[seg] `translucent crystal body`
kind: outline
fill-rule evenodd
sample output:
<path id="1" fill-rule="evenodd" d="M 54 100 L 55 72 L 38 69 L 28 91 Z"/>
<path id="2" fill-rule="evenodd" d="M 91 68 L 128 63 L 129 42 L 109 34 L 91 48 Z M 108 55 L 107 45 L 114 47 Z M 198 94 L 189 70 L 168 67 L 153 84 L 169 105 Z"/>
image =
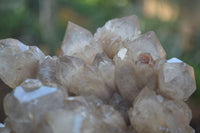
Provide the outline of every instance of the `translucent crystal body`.
<path id="1" fill-rule="evenodd" d="M 193 68 L 185 63 L 179 61 L 178 59 L 176 62 L 172 60 L 168 60 L 167 62 L 163 64 L 163 66 L 159 71 L 159 91 L 164 95 L 170 98 L 177 100 L 187 100 L 195 90 L 196 89 L 196 85 L 194 76 L 194 72 Z"/>
<path id="2" fill-rule="evenodd" d="M 99 69 L 103 79 L 105 83 L 111 90 L 111 91 L 115 91 L 115 83 L 114 79 L 115 75 L 115 66 L 112 60 L 109 58 L 104 54 L 97 54 L 94 60 L 93 64 Z"/>
<path id="3" fill-rule="evenodd" d="M 96 67 L 85 64 L 81 59 L 73 57 L 67 56 L 62 56 L 57 62 L 58 65 L 57 70 L 57 79 L 62 83 L 60 84 L 64 84 L 70 93 L 77 95 L 82 95 L 87 96 L 93 94 L 103 99 L 108 99 L 110 96 L 109 91 L 106 87 L 102 77 L 101 76 L 100 72 Z"/>
<path id="4" fill-rule="evenodd" d="M 97 45 L 95 41 L 93 39 L 93 35 L 87 30 L 77 25 L 70 22 L 68 24 L 68 28 L 67 28 L 63 42 L 62 48 L 64 56 L 65 55 L 78 57 L 82 59 L 86 62 L 90 64 L 92 63 L 94 58 L 97 53 L 103 53 L 101 45 Z"/>
<path id="5" fill-rule="evenodd" d="M 138 20 L 136 15 L 114 19 L 107 22 L 103 27 L 98 29 L 94 36 L 87 30 L 75 24 L 69 22 L 64 38 L 62 46 L 63 55 L 56 57 L 45 56 L 37 47 L 31 46 L 27 46 L 14 39 L 6 39 L 0 40 L 0 79 L 14 89 L 10 94 L 7 87 L 3 86 L 0 90 L 1 97 L 5 96 L 4 101 L 4 109 L 6 116 L 4 123 L 0 124 L 0 133 L 194 133 L 194 131 L 190 126 L 192 115 L 191 111 L 185 102 L 192 94 L 196 88 L 193 68 L 180 60 L 176 58 L 166 60 L 166 54 L 155 33 L 151 31 L 143 34 L 141 34 Z"/>
<path id="6" fill-rule="evenodd" d="M 148 88 L 144 88 L 141 92 L 137 97 L 135 101 L 132 109 L 130 109 L 129 114 L 132 126 L 135 127 L 136 131 L 143 133 L 153 132 L 154 133 L 171 133 L 193 133 L 193 129 L 189 126 L 189 122 L 191 119 L 191 112 L 189 108 L 181 101 L 177 101 L 177 102 L 170 100 L 168 100 L 159 95 L 156 95 L 153 91 Z"/>
<path id="7" fill-rule="evenodd" d="M 132 40 L 136 38 L 141 32 L 140 31 L 139 23 L 137 17 L 138 16 L 133 15 L 132 16 L 122 17 L 124 18 L 113 19 L 109 21 L 101 28 L 97 29 L 97 32 L 96 32 L 94 37 L 98 44 L 101 44 L 105 53 L 109 56 L 107 57 L 113 58 L 114 56 L 123 45 L 123 41 L 126 40 Z"/>
<path id="8" fill-rule="evenodd" d="M 2 39 L 4 40 L 0 40 L 0 60 L 1 64 L 0 65 L 0 78 L 9 86 L 14 89 L 17 86 L 22 83 L 25 79 L 30 78 L 35 78 L 37 73 L 38 63 L 41 58 L 44 58 L 44 55 L 37 47 L 33 46 L 27 46 L 20 42 L 20 41 L 13 39 Z"/>
<path id="9" fill-rule="evenodd" d="M 32 133 L 37 132 L 35 131 L 41 132 L 45 129 L 44 128 L 40 127 L 44 118 L 44 114 L 49 111 L 54 110 L 58 108 L 60 108 L 64 105 L 63 103 L 64 97 L 61 91 L 56 88 L 49 87 L 45 86 L 42 86 L 42 84 L 39 80 L 31 79 L 26 79 L 21 85 L 21 86 L 16 87 L 12 94 L 7 95 L 4 100 L 4 106 L 5 112 L 8 117 L 7 121 L 9 125 L 15 133 L 25 133 L 29 132 Z"/>
<path id="10" fill-rule="evenodd" d="M 55 57 L 46 56 L 44 59 L 40 60 L 38 71 L 38 79 L 40 79 L 43 83 L 44 84 L 48 84 L 55 83 L 56 81 L 56 62 L 57 58 Z"/>

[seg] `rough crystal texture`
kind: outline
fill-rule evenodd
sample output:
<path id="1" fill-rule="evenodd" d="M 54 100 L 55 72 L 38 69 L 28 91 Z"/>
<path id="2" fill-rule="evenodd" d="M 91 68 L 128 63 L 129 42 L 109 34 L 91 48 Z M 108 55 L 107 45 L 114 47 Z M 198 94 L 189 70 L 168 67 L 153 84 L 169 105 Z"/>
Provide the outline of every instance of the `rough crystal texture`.
<path id="1" fill-rule="evenodd" d="M 109 90 L 108 91 L 102 77 L 101 76 L 100 72 L 96 67 L 85 64 L 81 59 L 73 57 L 67 56 L 63 56 L 62 58 L 61 56 L 57 62 L 58 65 L 57 70 L 57 78 L 61 83 L 61 84 L 65 85 L 69 92 L 70 93 L 77 95 L 82 95 L 87 96 L 93 94 L 103 99 L 107 99 L 110 97 Z"/>
<path id="2" fill-rule="evenodd" d="M 64 97 L 61 91 L 56 88 L 49 87 L 45 86 L 42 86 L 42 84 L 39 80 L 33 79 L 26 79 L 21 85 L 21 86 L 16 87 L 12 94 L 7 95 L 4 100 L 4 106 L 5 112 L 8 117 L 7 121 L 9 125 L 15 133 L 30 133 L 41 132 L 45 129 L 44 128 L 40 127 L 44 118 L 44 114 L 46 114 L 46 112 L 60 108 L 64 105 L 63 103 Z"/>
<path id="3" fill-rule="evenodd" d="M 124 17 L 122 18 L 114 19 L 109 21 L 101 28 L 97 29 L 97 32 L 96 32 L 94 37 L 98 44 L 101 44 L 105 53 L 109 56 L 107 57 L 113 58 L 114 56 L 118 51 L 124 45 L 123 41 L 126 40 L 132 40 L 136 38 L 141 32 L 140 31 L 139 23 L 137 17 L 138 16 L 133 15 L 131 16 Z"/>
<path id="4" fill-rule="evenodd" d="M 95 58 L 93 63 L 95 67 L 96 66 L 99 69 L 103 79 L 105 83 L 111 90 L 111 91 L 115 91 L 115 84 L 114 80 L 115 74 L 115 66 L 112 60 L 109 58 L 104 54 L 97 54 Z"/>
<path id="5" fill-rule="evenodd" d="M 128 110 L 131 106 L 131 104 L 126 100 L 121 97 L 118 93 L 114 93 L 112 97 L 109 102 L 109 104 L 113 106 L 114 108 L 120 112 L 127 124 L 129 124 Z"/>
<path id="6" fill-rule="evenodd" d="M 38 63 L 41 58 L 44 58 L 44 55 L 37 47 L 33 46 L 27 46 L 20 42 L 20 41 L 13 39 L 2 39 L 4 40 L 0 40 L 0 63 L 1 61 L 0 68 L 0 78 L 10 87 L 14 89 L 17 86 L 22 83 L 25 79 L 30 78 L 35 78 L 37 73 Z"/>
<path id="7" fill-rule="evenodd" d="M 142 133 L 147 133 L 151 132 L 156 133 L 193 133 L 193 132 L 192 128 L 188 125 L 191 119 L 191 112 L 187 105 L 182 102 L 183 101 L 176 101 L 168 100 L 159 95 L 156 95 L 153 91 L 148 88 L 144 88 L 141 92 L 137 97 L 135 101 L 132 109 L 130 109 L 129 114 L 131 122 L 131 125 L 135 128 L 137 132 Z"/>
<path id="8" fill-rule="evenodd" d="M 103 53 L 101 45 L 97 45 L 93 39 L 93 36 L 90 31 L 87 30 L 77 25 L 70 22 L 68 24 L 68 28 L 67 28 L 63 42 L 62 48 L 64 56 L 65 55 L 78 57 L 82 59 L 86 62 L 90 64 L 92 64 L 94 58 L 97 53 Z"/>
<path id="9" fill-rule="evenodd" d="M 132 60 L 129 57 L 130 51 L 125 48 L 121 48 L 117 54 L 115 55 L 114 60 L 116 66 L 115 67 L 115 81 L 117 88 L 119 92 L 122 97 L 130 102 L 134 102 L 133 101 L 137 95 L 140 91 L 140 90 L 137 86 L 135 71 L 134 69 Z"/>
<path id="10" fill-rule="evenodd" d="M 181 60 L 176 60 L 176 62 L 173 58 L 173 60 L 168 60 L 165 64 L 164 62 L 163 67 L 160 68 L 159 73 L 159 90 L 163 95 L 176 100 L 187 100 L 195 90 L 196 89 L 196 85 L 194 76 L 194 72 L 193 68 L 185 63 L 181 62 L 179 61 Z"/>
<path id="11" fill-rule="evenodd" d="M 69 22 L 62 45 L 63 55 L 56 57 L 45 56 L 37 47 L 27 46 L 14 39 L 8 39 L 0 40 L 0 78 L 8 85 L 14 89 L 12 93 L 8 94 L 4 99 L 4 110 L 7 116 L 3 124 L 0 123 L 0 133 L 85 133 L 194 133 L 194 130 L 189 126 L 192 116 L 191 111 L 184 102 L 189 98 L 196 88 L 193 68 L 180 60 L 176 58 L 166 60 L 166 54 L 154 32 L 151 31 L 144 34 L 140 34 L 140 29 L 137 17 L 134 15 L 126 17 L 110 20 L 102 28 L 98 29 L 94 36 L 87 30 L 75 24 Z M 0 88 L 2 94 L 6 88 Z"/>
<path id="12" fill-rule="evenodd" d="M 152 31 L 150 31 L 146 33 L 139 36 L 139 37 L 132 41 L 127 41 L 127 44 L 126 42 L 125 47 L 131 50 L 132 52 L 131 56 L 134 61 L 137 61 L 139 55 L 147 53 L 151 55 L 153 60 L 155 61 L 156 60 L 161 58 L 165 58 L 166 56 L 166 54 L 162 46 L 156 36 L 154 32 Z"/>
<path id="13" fill-rule="evenodd" d="M 44 59 L 40 60 L 38 71 L 38 79 L 44 83 L 42 84 L 46 84 L 47 85 L 52 83 L 56 83 L 56 63 L 57 57 L 54 57 L 46 56 Z"/>

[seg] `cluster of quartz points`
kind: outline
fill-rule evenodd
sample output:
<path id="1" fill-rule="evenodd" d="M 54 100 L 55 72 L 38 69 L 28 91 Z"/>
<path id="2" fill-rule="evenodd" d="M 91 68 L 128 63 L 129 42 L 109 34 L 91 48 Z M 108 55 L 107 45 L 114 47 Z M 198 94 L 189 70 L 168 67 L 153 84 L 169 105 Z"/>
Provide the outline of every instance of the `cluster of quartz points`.
<path id="1" fill-rule="evenodd" d="M 188 106 L 184 103 L 191 95 L 195 91 L 196 87 L 193 68 L 175 57 L 167 61 L 165 52 L 154 32 L 151 31 L 144 34 L 141 34 L 137 17 L 133 15 L 118 19 L 114 19 L 109 21 L 93 35 L 87 30 L 75 24 L 69 22 L 62 46 L 63 55 L 56 57 L 45 56 L 36 46 L 27 46 L 15 39 L 6 39 L 0 40 L 0 78 L 9 86 L 13 88 L 13 92 L 7 95 L 4 99 L 4 110 L 7 116 L 5 120 L 4 124 L 0 124 L 0 133 L 194 133 L 194 131 L 189 125 L 192 116 L 191 111 Z"/>

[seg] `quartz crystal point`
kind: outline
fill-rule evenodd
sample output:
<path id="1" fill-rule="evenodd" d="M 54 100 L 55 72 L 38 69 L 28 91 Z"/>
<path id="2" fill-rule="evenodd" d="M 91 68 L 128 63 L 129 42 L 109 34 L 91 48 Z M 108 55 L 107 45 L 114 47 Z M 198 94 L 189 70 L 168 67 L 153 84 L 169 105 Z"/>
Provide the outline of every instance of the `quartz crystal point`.
<path id="1" fill-rule="evenodd" d="M 38 76 L 37 76 L 39 80 L 43 83 L 43 85 L 51 87 L 54 87 L 62 90 L 64 94 L 68 95 L 67 92 L 66 88 L 61 84 L 58 81 L 56 77 L 56 70 L 57 64 L 56 62 L 58 58 L 54 56 L 55 57 L 46 56 L 44 59 L 40 60 L 38 71 Z"/>
<path id="2" fill-rule="evenodd" d="M 114 80 L 115 74 L 115 66 L 112 60 L 109 58 L 104 54 L 97 54 L 95 58 L 93 63 L 95 67 L 96 66 L 99 69 L 103 79 L 106 85 L 113 91 L 115 90 L 115 84 Z"/>
<path id="3" fill-rule="evenodd" d="M 109 98 L 110 96 L 109 90 L 107 88 L 101 76 L 100 72 L 96 67 L 85 64 L 81 59 L 74 57 L 67 56 L 63 56 L 62 58 L 61 56 L 57 62 L 58 67 L 57 68 L 57 79 L 68 89 L 69 93 L 71 93 L 77 95 L 81 95 L 85 96 L 92 95 L 92 94 L 97 96 L 105 100 Z"/>
<path id="4" fill-rule="evenodd" d="M 124 18 L 113 19 L 109 21 L 101 28 L 97 29 L 97 32 L 96 32 L 94 37 L 98 44 L 101 44 L 105 53 L 109 56 L 107 57 L 113 58 L 114 56 L 118 51 L 124 44 L 123 41 L 128 40 L 133 40 L 141 33 L 140 30 L 139 23 L 137 17 L 138 16 L 133 15 L 132 16 L 122 17 Z"/>
<path id="5" fill-rule="evenodd" d="M 38 71 L 38 80 L 39 78 L 41 82 L 42 81 L 43 84 L 48 84 L 55 83 L 56 81 L 56 63 L 57 57 L 54 57 L 46 56 L 44 59 L 40 60 Z"/>
<path id="6" fill-rule="evenodd" d="M 44 86 L 42 84 L 39 80 L 33 79 L 26 79 L 21 85 L 21 86 L 16 87 L 14 91 L 10 94 L 5 97 L 4 102 L 4 106 L 5 112 L 8 117 L 7 121 L 9 126 L 11 126 L 13 131 L 16 133 L 30 133 L 41 132 L 45 129 L 40 125 L 44 118 L 44 115 L 49 111 L 54 110 L 58 108 L 61 108 L 64 104 L 63 105 L 64 98 L 62 92 L 56 88 L 55 88 Z"/>
<path id="7" fill-rule="evenodd" d="M 38 65 L 39 60 L 42 58 L 44 58 L 44 54 L 35 46 L 27 46 L 20 42 L 20 41 L 13 39 L 2 39 L 4 40 L 0 40 L 0 63 L 1 61 L 0 68 L 0 78 L 10 87 L 14 89 L 17 86 L 22 83 L 25 79 L 30 78 L 35 78 L 36 76 Z"/>
<path id="8" fill-rule="evenodd" d="M 139 37 L 132 41 L 127 41 L 127 44 L 126 42 L 125 47 L 132 51 L 131 56 L 131 58 L 135 61 L 137 61 L 139 55 L 147 53 L 151 55 L 153 60 L 155 61 L 159 59 L 164 58 L 166 57 L 166 53 L 163 48 L 156 36 L 154 32 L 152 31 L 150 31 L 146 33 L 139 36 Z"/>
<path id="9" fill-rule="evenodd" d="M 141 92 L 137 97 L 134 103 L 133 108 L 129 110 L 129 116 L 131 121 L 131 125 L 134 127 L 137 132 L 142 133 L 150 133 L 148 132 L 157 133 L 193 133 L 193 132 L 192 128 L 188 125 L 191 119 L 191 112 L 187 105 L 181 101 L 176 101 L 168 100 L 163 97 L 160 95 L 156 95 L 154 91 L 153 91 L 148 88 L 144 88 Z"/>
<path id="10" fill-rule="evenodd" d="M 94 40 L 93 41 L 93 36 L 90 31 L 87 30 L 77 25 L 72 23 L 73 22 L 69 22 L 68 25 L 63 42 L 62 47 L 63 54 L 65 55 L 78 57 L 82 59 L 86 62 L 90 64 L 92 64 L 94 58 L 97 53 L 102 53 L 103 51 L 101 45 L 96 44 Z"/>
<path id="11" fill-rule="evenodd" d="M 196 89 L 196 85 L 194 76 L 194 72 L 193 68 L 185 63 L 184 63 L 176 58 L 172 58 L 165 63 L 163 65 L 160 69 L 159 72 L 159 92 L 163 94 L 162 95 L 166 96 L 172 99 L 179 100 L 187 100 L 195 90 Z"/>

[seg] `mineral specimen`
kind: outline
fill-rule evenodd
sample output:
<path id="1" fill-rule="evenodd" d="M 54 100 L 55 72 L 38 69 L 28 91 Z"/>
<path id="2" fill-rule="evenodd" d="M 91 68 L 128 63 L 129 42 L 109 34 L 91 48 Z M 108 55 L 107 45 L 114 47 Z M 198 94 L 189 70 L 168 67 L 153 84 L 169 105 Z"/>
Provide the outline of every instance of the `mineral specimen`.
<path id="1" fill-rule="evenodd" d="M 0 122 L 0 133 L 195 133 L 189 124 L 192 117 L 191 111 L 185 102 L 192 94 L 196 88 L 193 68 L 185 63 L 176 58 L 166 60 L 166 54 L 155 33 L 151 31 L 141 35 L 138 19 L 133 15 L 126 17 L 110 20 L 103 27 L 98 29 L 94 36 L 87 30 L 71 22 L 68 23 L 68 27 L 65 34 L 62 46 L 63 55 L 56 57 L 45 56 L 37 47 L 31 46 L 27 46 L 14 39 L 6 39 L 0 40 L 0 79 L 14 90 L 10 93 L 4 98 L 4 110 L 7 117 L 2 125 Z M 2 90 L 7 88 L 0 88 Z"/>

